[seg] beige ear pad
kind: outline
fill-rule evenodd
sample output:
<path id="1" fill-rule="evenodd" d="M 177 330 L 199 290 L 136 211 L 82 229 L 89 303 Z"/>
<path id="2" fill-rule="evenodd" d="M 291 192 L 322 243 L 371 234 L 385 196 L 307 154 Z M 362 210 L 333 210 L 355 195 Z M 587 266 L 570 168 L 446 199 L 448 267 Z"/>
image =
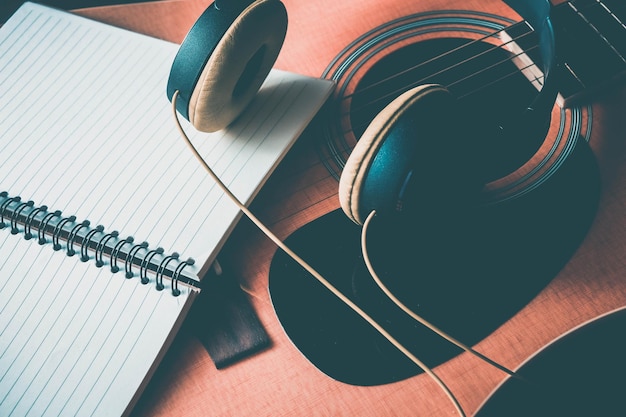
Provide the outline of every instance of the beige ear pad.
<path id="1" fill-rule="evenodd" d="M 258 0 L 246 8 L 233 23 L 219 42 L 204 68 L 189 101 L 189 120 L 199 131 L 212 132 L 225 128 L 239 115 L 255 96 L 272 67 L 281 49 L 287 28 L 287 16 L 282 6 L 276 0 Z"/>
<path id="2" fill-rule="evenodd" d="M 365 220 L 359 213 L 360 190 L 371 163 L 391 128 L 406 110 L 425 97 L 432 94 L 450 94 L 445 87 L 437 84 L 424 84 L 407 91 L 399 96 L 390 103 L 373 119 L 352 151 L 340 176 L 338 195 L 342 209 L 351 220 L 359 224 L 363 224 Z"/>

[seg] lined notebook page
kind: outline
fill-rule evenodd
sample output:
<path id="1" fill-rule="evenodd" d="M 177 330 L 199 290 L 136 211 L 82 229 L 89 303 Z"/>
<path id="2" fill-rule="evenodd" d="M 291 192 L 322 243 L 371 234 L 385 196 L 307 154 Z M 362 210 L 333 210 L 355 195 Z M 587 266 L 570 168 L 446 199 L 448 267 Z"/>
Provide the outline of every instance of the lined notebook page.
<path id="1" fill-rule="evenodd" d="M 178 134 L 165 93 L 168 74 L 178 46 L 36 5 L 27 3 L 0 30 L 0 190 L 72 216 L 151 244 L 196 260 L 196 273 L 201 274 L 211 263 L 241 214 L 202 170 Z M 4 230 L 0 230 L 0 416 L 121 415 L 150 375 L 189 306 L 193 294 L 183 287 L 179 297 L 140 282 L 78 260 Z M 212 134 L 199 134 L 187 124 L 183 124 L 205 158 L 239 198 L 248 204 L 330 93 L 332 83 L 273 70 L 253 104 L 230 129 Z"/>
<path id="2" fill-rule="evenodd" d="M 170 332 L 177 329 L 179 319 L 189 306 L 190 292 L 183 287 L 181 296 L 173 297 L 169 291 L 155 291 L 153 286 L 140 284 L 138 280 L 126 280 L 118 274 L 111 274 L 108 268 L 96 268 L 90 263 L 83 263 L 54 251 L 47 245 L 41 246 L 5 233 L 0 235 L 0 241 L 3 258 L 0 262 L 0 387 L 0 412 L 1 416 L 121 416 L 151 372 L 154 362 L 160 358 L 162 349 L 167 345 Z"/>
<path id="3" fill-rule="evenodd" d="M 167 79 L 177 46 L 48 9 L 27 5 L 3 27 L 0 48 L 0 188 L 21 197 L 91 222 L 164 248 L 193 258 L 202 265 L 211 262 L 240 213 L 202 169 L 180 137 L 172 118 L 171 106 L 165 94 Z M 184 127 L 207 161 L 240 200 L 249 203 L 262 185 L 330 93 L 331 82 L 273 70 L 252 105 L 234 125 L 223 131 L 211 134 L 198 133 L 185 122 Z"/>

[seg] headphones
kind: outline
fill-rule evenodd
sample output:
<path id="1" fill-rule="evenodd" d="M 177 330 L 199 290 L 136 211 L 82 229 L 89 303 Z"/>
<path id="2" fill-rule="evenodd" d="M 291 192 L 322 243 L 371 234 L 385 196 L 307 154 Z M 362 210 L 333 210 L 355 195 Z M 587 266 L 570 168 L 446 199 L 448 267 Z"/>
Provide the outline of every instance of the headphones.
<path id="1" fill-rule="evenodd" d="M 413 208 L 439 210 L 444 201 L 451 202 L 477 194 L 484 184 L 484 178 L 467 152 L 474 154 L 476 145 L 448 119 L 451 111 L 460 117 L 456 99 L 442 85 L 426 84 L 407 91 L 394 100 L 374 118 L 350 154 L 339 181 L 339 197 L 343 211 L 356 223 L 361 224 L 363 255 L 374 280 L 380 281 L 368 260 L 364 233 L 373 214 L 413 213 Z M 291 250 L 250 212 L 230 191 L 198 153 L 180 123 L 176 113 L 180 113 L 199 130 L 208 132 L 222 129 L 232 122 L 253 98 L 270 70 L 286 35 L 287 13 L 280 0 L 255 0 L 251 3 L 232 2 L 225 6 L 216 1 L 201 16 L 184 40 L 174 61 L 168 82 L 167 95 L 172 102 L 179 131 L 210 175 L 222 190 L 253 223 L 309 274 L 315 278 L 437 382 L 454 404 L 460 415 L 465 415 L 459 403 L 444 382 L 370 316 Z M 544 74 L 543 88 L 519 118 L 518 123 L 499 125 L 497 129 L 508 136 L 520 129 L 548 119 L 556 98 L 556 90 L 553 85 L 554 37 L 549 18 L 550 5 L 547 0 L 507 0 L 508 4 L 530 23 L 538 34 Z M 511 375 L 514 373 L 449 336 L 407 308 L 379 283 L 386 295 L 408 315 L 457 346 L 471 353 Z M 438 175 L 437 182 L 430 179 L 432 175 Z"/>
<path id="2" fill-rule="evenodd" d="M 408 212 L 417 207 L 433 211 L 444 204 L 465 201 L 479 194 L 486 181 L 472 155 L 479 155 L 480 145 L 473 142 L 473 135 L 457 130 L 460 123 L 450 122 L 450 118 L 461 117 L 455 98 L 441 85 L 429 84 L 416 87 L 400 95 L 375 117 L 350 154 L 339 182 L 339 199 L 343 210 L 351 220 L 361 225 L 374 209 L 378 214 Z M 254 97 L 270 70 L 283 44 L 287 27 L 287 12 L 280 0 L 215 0 L 200 17 L 185 38 L 173 63 L 167 87 L 167 96 L 171 101 L 175 91 L 180 91 L 175 109 L 200 131 L 211 132 L 225 128 L 240 114 Z M 535 30 L 539 37 L 539 48 L 545 85 L 523 113 L 512 118 L 513 122 L 491 127 L 500 136 L 518 136 L 529 127 L 548 120 L 556 98 L 556 88 L 554 84 L 555 48 L 554 34 L 549 17 L 551 5 L 547 0 L 505 0 L 507 4 L 519 13 Z"/>

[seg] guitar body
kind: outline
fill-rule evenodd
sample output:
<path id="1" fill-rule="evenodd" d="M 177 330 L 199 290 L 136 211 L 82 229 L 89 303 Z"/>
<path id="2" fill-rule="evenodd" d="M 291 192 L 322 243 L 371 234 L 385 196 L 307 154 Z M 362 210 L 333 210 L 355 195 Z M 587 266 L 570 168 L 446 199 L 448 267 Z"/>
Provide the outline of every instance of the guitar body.
<path id="1" fill-rule="evenodd" d="M 551 341 L 575 327 L 626 304 L 626 261 L 626 223 L 622 217 L 626 199 L 626 123 L 621 115 L 626 107 L 626 93 L 617 91 L 585 106 L 564 109 L 556 105 L 541 137 L 529 137 L 521 159 L 510 158 L 495 170 L 481 197 L 482 213 L 514 214 L 512 223 L 541 225 L 523 237 L 525 242 L 537 243 L 538 250 L 519 253 L 517 266 L 500 272 L 500 294 L 520 289 L 528 292 L 518 299 L 506 293 L 498 304 L 491 297 L 477 300 L 499 308 L 497 317 L 471 341 L 480 352 L 510 368 L 516 368 Z M 300 230 L 315 229 L 320 220 L 338 217 L 337 177 L 347 156 L 375 109 L 356 117 L 356 109 L 368 101 L 351 95 L 365 85 L 373 85 L 407 63 L 408 56 L 443 48 L 456 48 L 458 40 L 480 40 L 486 33 L 520 20 L 518 15 L 501 1 L 390 1 L 284 0 L 290 18 L 287 36 L 275 67 L 309 75 L 336 79 L 336 93 L 250 207 L 280 238 L 297 240 Z M 135 416 L 265 416 L 296 415 L 327 416 L 449 416 L 455 411 L 446 396 L 429 377 L 416 371 L 380 383 L 362 384 L 347 383 L 330 369 L 320 371 L 316 358 L 304 355 L 287 313 L 275 307 L 272 271 L 276 269 L 276 247 L 244 218 L 223 250 L 222 264 L 238 275 L 273 343 L 268 349 L 225 369 L 217 371 L 201 344 L 184 328 L 137 407 Z M 472 414 L 505 379 L 505 374 L 468 355 L 455 353 L 434 363 L 436 373 L 444 380 L 468 414 Z M 172 24 L 168 19 L 179 2 L 150 5 L 133 5 L 121 20 L 119 11 L 99 10 L 83 13 L 142 31 L 180 42 L 181 27 L 189 27 L 208 2 L 191 0 L 170 33 L 158 22 Z M 467 101 L 469 111 L 481 118 L 499 112 L 512 114 L 532 91 L 523 86 L 520 90 L 504 88 L 489 92 L 489 100 Z M 327 303 L 315 300 L 311 292 L 295 290 L 280 293 L 281 303 L 291 294 L 297 318 L 324 316 Z M 454 328 L 456 315 L 464 323 L 454 330 L 472 329 L 467 310 L 473 303 L 459 297 L 457 287 L 450 285 L 450 296 L 462 300 L 463 309 L 455 310 L 438 287 L 439 311 L 447 311 L 446 323 Z M 321 269 L 332 271 L 329 265 L 317 265 L 312 261 L 328 263 L 322 251 L 298 254 Z M 495 280 L 498 254 L 484 254 L 474 267 L 490 261 L 489 273 Z M 329 236 L 317 244 L 331 248 L 338 238 Z M 482 44 L 500 46 L 503 40 L 488 38 Z M 553 250 L 559 259 L 544 268 Z M 526 276 L 533 288 L 521 284 Z M 365 360 L 360 367 L 376 367 Z M 514 233 L 524 233 L 524 227 L 516 227 Z M 491 242 L 488 250 L 502 246 Z M 484 215 L 485 225 L 493 217 Z M 506 238 L 515 243 L 515 234 Z M 479 313 L 488 318 L 487 309 Z"/>
<path id="2" fill-rule="evenodd" d="M 387 222 L 370 233 L 370 256 L 385 285 L 415 312 L 469 345 L 477 344 L 513 316 L 543 289 L 567 261 L 585 234 L 595 214 L 599 184 L 597 166 L 588 145 L 591 108 L 573 108 L 565 110 L 555 105 L 545 122 L 535 130 L 522 126 L 516 128 L 526 133 L 506 140 L 510 150 L 493 144 L 473 163 L 473 169 L 487 168 L 490 181 L 480 195 L 476 206 L 427 219 L 428 226 L 414 228 L 403 221 L 397 228 Z M 468 9 L 454 2 L 430 3 L 429 9 L 391 10 L 372 26 L 360 26 L 361 35 L 341 42 L 320 74 L 337 82 L 335 94 L 319 122 L 311 128 L 320 164 L 334 179 L 339 177 L 350 151 L 374 116 L 394 97 L 419 83 L 443 83 L 456 98 L 464 114 L 460 115 L 450 110 L 443 123 L 462 124 L 461 133 L 469 141 L 481 141 L 481 131 L 476 126 L 500 125 L 500 121 L 522 116 L 522 112 L 538 93 L 516 65 L 515 59 L 522 59 L 506 36 L 515 37 L 518 44 L 532 35 L 517 33 L 512 13 L 500 2 L 481 2 L 482 9 Z M 419 370 L 279 250 L 269 269 L 269 291 L 276 314 L 290 339 L 315 366 L 334 379 L 354 385 L 382 385 L 416 375 Z M 460 353 L 457 348 L 412 321 L 379 292 L 360 258 L 360 228 L 355 228 L 339 209 L 321 219 L 311 221 L 289 236 L 285 243 L 319 269 L 328 280 L 372 315 L 419 358 L 434 367 Z M 455 166 L 445 166 L 455 149 L 448 149 L 449 155 L 431 155 L 440 162 L 437 168 L 461 182 L 466 172 L 454 173 Z M 368 20 L 358 14 L 348 28 Z M 290 66 L 307 59 L 305 54 L 283 65 Z M 307 178 L 308 171 L 293 176 Z M 280 214 L 278 206 L 271 211 Z"/>
<path id="3" fill-rule="evenodd" d="M 619 415 L 623 407 L 622 393 L 625 385 L 623 378 L 626 367 L 626 362 L 621 358 L 625 347 L 621 332 L 626 322 L 626 309 L 620 308 L 592 320 L 562 335 L 527 360 L 517 371 L 528 383 L 510 378 L 493 392 L 476 413 L 476 417 L 503 416 L 521 417 L 531 415 L 545 417 L 559 415 L 576 416 L 603 415 Z"/>

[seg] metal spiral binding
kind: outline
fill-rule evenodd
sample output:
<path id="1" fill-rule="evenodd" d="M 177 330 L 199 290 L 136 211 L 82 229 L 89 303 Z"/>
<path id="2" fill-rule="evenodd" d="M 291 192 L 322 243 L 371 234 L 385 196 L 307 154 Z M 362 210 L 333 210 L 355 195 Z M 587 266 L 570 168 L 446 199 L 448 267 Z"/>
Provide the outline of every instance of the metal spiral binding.
<path id="1" fill-rule="evenodd" d="M 115 246 L 111 255 L 111 272 L 115 273 L 119 272 L 119 268 L 117 265 L 117 261 L 120 256 L 121 251 L 122 247 L 126 244 L 132 244 L 135 239 L 131 236 L 126 238 L 119 241 Z"/>
<path id="2" fill-rule="evenodd" d="M 90 230 L 85 237 L 80 247 L 81 256 L 80 259 L 83 263 L 89 261 L 89 243 L 93 241 L 94 236 L 99 233 L 103 233 L 104 229 L 103 225 L 99 225 L 95 228 Z"/>
<path id="3" fill-rule="evenodd" d="M 29 201 L 25 203 L 24 202 L 20 203 L 16 209 L 14 211 L 12 216 L 11 217 L 11 234 L 15 235 L 19 233 L 19 230 L 17 224 L 17 220 L 24 209 L 28 207 L 32 207 L 34 206 L 34 202 L 33 201 Z"/>
<path id="4" fill-rule="evenodd" d="M 2 229 L 6 227 L 6 223 L 4 222 L 5 214 L 6 211 L 10 204 L 14 202 L 19 202 L 21 199 L 18 197 L 11 197 L 7 199 L 0 206 L 0 229 Z M 1 192 L 3 193 L 0 193 L 0 197 L 5 197 L 5 198 L 9 195 L 5 192 Z"/>
<path id="5" fill-rule="evenodd" d="M 129 254 L 125 262 L 125 277 L 128 279 L 132 278 L 135 275 L 132 271 L 132 266 L 137 254 L 139 250 L 146 249 L 149 245 L 145 241 L 139 244 L 136 244 L 130 249 Z"/>
<path id="6" fill-rule="evenodd" d="M 143 259 L 141 263 L 140 272 L 140 278 L 141 282 L 145 284 L 149 282 L 147 275 L 148 267 L 153 257 L 163 254 L 164 252 L 163 248 L 159 247 L 156 249 L 150 250 Z"/>
<path id="7" fill-rule="evenodd" d="M 34 218 L 41 212 L 43 212 L 47 211 L 47 206 L 44 205 L 42 206 L 37 207 L 29 213 L 26 219 L 24 226 L 24 236 L 25 240 L 30 240 L 32 237 L 32 223 Z"/>
<path id="8" fill-rule="evenodd" d="M 5 191 L 0 193 L 0 230 L 8 227 L 12 235 L 22 234 L 25 240 L 30 240 L 36 235 L 38 244 L 43 245 L 49 243 L 49 235 L 53 250 L 59 251 L 65 247 L 65 254 L 70 257 L 80 253 L 80 262 L 86 262 L 93 259 L 97 268 L 105 266 L 105 257 L 113 273 L 118 273 L 123 262 L 125 277 L 130 279 L 138 275 L 142 284 L 148 284 L 151 280 L 149 275 L 154 276 L 155 287 L 159 291 L 165 289 L 164 278 L 170 279 L 171 293 L 175 296 L 180 295 L 179 282 L 195 290 L 199 290 L 200 284 L 197 278 L 183 274 L 184 268 L 194 265 L 193 259 L 181 261 L 178 253 L 165 254 L 164 248 L 150 249 L 148 242 L 135 243 L 133 237 L 120 238 L 118 231 L 106 232 L 104 226 L 100 225 L 93 228 L 88 220 L 78 221 L 75 215 L 63 216 L 61 211 L 49 211 L 46 205 L 36 206 L 32 200 L 24 201 L 18 196 L 11 196 Z M 140 267 L 137 275 L 133 270 L 134 266 Z"/>
<path id="9" fill-rule="evenodd" d="M 119 234 L 117 231 L 113 231 L 113 232 L 105 234 L 98 242 L 95 252 L 95 261 L 96 267 L 100 267 L 104 266 L 103 255 L 106 244 L 109 240 L 117 238 Z"/>
<path id="10" fill-rule="evenodd" d="M 38 244 L 43 245 L 47 243 L 45 236 L 45 231 L 47 230 L 51 220 L 56 217 L 60 218 L 61 212 L 57 210 L 57 211 L 50 213 L 46 213 L 43 219 L 40 223 L 38 230 Z"/>
<path id="11" fill-rule="evenodd" d="M 75 255 L 75 251 L 73 247 L 76 237 L 78 233 L 82 228 L 89 227 L 90 222 L 86 220 L 81 223 L 73 227 L 69 235 L 67 243 L 67 256 L 71 257 Z M 88 244 L 88 239 L 84 239 L 84 244 Z"/>
<path id="12" fill-rule="evenodd" d="M 62 217 L 60 221 L 56 224 L 54 230 L 52 234 L 52 246 L 53 250 L 57 251 L 62 249 L 62 245 L 59 243 L 62 231 L 63 231 L 66 224 L 75 222 L 76 218 L 74 215 L 67 217 Z"/>
<path id="13" fill-rule="evenodd" d="M 179 295 L 180 294 L 180 290 L 178 288 L 178 281 L 183 269 L 187 266 L 193 265 L 196 262 L 191 258 L 189 258 L 189 259 L 180 263 L 177 267 L 172 278 L 172 291 L 175 296 Z"/>
<path id="14" fill-rule="evenodd" d="M 163 284 L 163 273 L 165 269 L 170 262 L 179 258 L 179 254 L 175 252 L 170 255 L 165 257 L 161 262 L 157 270 L 156 279 L 156 286 L 157 290 L 161 291 L 165 288 Z"/>

